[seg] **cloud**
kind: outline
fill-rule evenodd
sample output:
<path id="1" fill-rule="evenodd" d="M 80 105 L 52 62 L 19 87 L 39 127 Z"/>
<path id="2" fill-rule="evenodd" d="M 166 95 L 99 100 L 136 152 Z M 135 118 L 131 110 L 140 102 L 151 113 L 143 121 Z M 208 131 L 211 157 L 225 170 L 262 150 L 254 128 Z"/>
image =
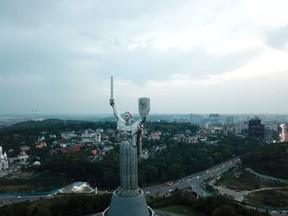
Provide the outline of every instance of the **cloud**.
<path id="1" fill-rule="evenodd" d="M 286 113 L 285 109 L 283 109 L 286 100 L 283 97 L 283 92 L 287 92 L 288 90 L 285 83 L 288 81 L 288 70 L 285 71 L 271 74 L 266 74 L 258 76 L 256 79 L 244 79 L 246 78 L 231 79 L 225 82 L 215 82 L 207 84 L 207 83 L 192 82 L 188 80 L 174 80 L 167 84 L 157 85 L 155 83 L 151 83 L 147 89 L 146 89 L 151 98 L 151 108 L 152 112 L 165 113 L 173 113 L 174 110 L 178 110 L 181 113 L 204 113 L 206 114 L 215 112 L 223 114 L 232 113 Z M 177 88 L 174 88 L 177 82 Z"/>
<path id="2" fill-rule="evenodd" d="M 168 101 L 164 105 L 176 111 L 185 112 L 194 105 L 188 98 L 198 98 L 199 102 L 209 106 L 205 99 L 209 94 L 228 95 L 223 87 L 232 83 L 236 86 L 241 86 L 238 82 L 246 82 L 287 71 L 287 29 L 288 23 L 287 4 L 286 0 L 264 1 L 257 0 L 253 1 L 244 0 L 233 2 L 222 0 L 189 1 L 183 0 L 136 1 L 132 0 L 119 1 L 87 0 L 80 1 L 72 0 L 53 0 L 48 2 L 11 0 L 0 2 L 0 91 L 0 101 L 6 101 L 1 110 L 24 109 L 29 110 L 33 107 L 39 107 L 47 112 L 108 112 L 109 84 L 110 75 L 114 75 L 119 105 L 133 111 L 138 95 L 155 96 L 157 110 L 166 112 L 157 101 Z M 248 95 L 243 91 L 238 98 L 243 98 Z M 221 103 L 226 104 L 225 98 L 221 96 Z M 187 103 L 186 108 L 178 105 Z M 215 91 L 216 86 L 219 90 Z"/>
<path id="3" fill-rule="evenodd" d="M 288 51 L 288 25 L 275 29 L 271 30 L 266 34 L 266 40 L 268 45 L 275 49 L 278 49 L 284 51 Z"/>

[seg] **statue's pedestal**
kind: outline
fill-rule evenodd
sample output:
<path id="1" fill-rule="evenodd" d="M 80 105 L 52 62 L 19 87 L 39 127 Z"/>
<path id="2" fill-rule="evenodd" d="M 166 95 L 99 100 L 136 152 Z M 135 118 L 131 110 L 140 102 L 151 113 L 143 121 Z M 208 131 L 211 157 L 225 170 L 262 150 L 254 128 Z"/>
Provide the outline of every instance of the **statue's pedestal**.
<path id="1" fill-rule="evenodd" d="M 126 197 L 120 196 L 118 194 L 118 190 L 115 190 L 112 197 L 111 202 L 109 206 L 103 213 L 103 215 L 108 216 L 154 216 L 155 214 L 151 208 L 147 206 L 146 200 L 143 191 L 139 189 L 139 194 L 135 196 Z"/>

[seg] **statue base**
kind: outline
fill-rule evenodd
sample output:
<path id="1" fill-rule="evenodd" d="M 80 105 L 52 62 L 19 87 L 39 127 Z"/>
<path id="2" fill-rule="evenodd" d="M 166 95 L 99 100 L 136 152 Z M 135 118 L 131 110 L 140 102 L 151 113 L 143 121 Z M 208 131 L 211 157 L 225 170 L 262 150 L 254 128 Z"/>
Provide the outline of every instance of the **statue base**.
<path id="1" fill-rule="evenodd" d="M 111 202 L 109 206 L 102 214 L 102 216 L 150 216 L 154 216 L 155 214 L 153 210 L 148 206 L 147 205 L 143 190 L 137 190 L 139 191 L 138 195 L 134 196 L 128 196 L 126 197 L 118 195 L 119 191 L 115 190 L 112 197 Z"/>

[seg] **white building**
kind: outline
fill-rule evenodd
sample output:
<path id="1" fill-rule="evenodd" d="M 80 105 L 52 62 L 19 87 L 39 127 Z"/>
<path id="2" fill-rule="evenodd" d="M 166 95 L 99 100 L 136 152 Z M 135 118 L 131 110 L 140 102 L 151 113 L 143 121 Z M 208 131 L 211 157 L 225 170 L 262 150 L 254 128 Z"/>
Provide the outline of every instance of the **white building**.
<path id="1" fill-rule="evenodd" d="M 71 139 L 76 137 L 78 135 L 74 133 L 76 132 L 72 131 L 73 132 L 69 131 L 67 132 L 62 132 L 61 134 L 61 138 L 64 139 Z"/>
<path id="2" fill-rule="evenodd" d="M 3 155 L 2 151 L 2 147 L 0 145 L 0 172 L 3 170 L 7 170 L 9 168 L 8 159 L 6 152 L 5 151 Z"/>

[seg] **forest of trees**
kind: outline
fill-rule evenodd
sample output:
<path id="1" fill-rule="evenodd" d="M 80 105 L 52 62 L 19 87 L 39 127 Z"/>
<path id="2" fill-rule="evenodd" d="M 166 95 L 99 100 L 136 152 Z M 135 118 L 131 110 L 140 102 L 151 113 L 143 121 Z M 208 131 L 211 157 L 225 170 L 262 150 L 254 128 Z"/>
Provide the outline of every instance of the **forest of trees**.
<path id="1" fill-rule="evenodd" d="M 189 144 L 173 142 L 169 143 L 166 148 L 145 160 L 143 159 L 139 161 L 139 185 L 142 186 L 155 183 L 162 183 L 166 181 L 177 179 L 211 167 L 228 159 L 241 155 L 258 147 L 262 144 L 257 141 L 249 139 L 245 139 L 234 137 L 224 137 L 218 145 Z M 119 157 L 117 145 L 115 146 L 114 150 L 107 153 L 105 157 L 100 161 L 92 162 L 84 155 L 80 153 L 75 153 L 67 155 L 61 154 L 55 156 L 39 167 L 39 171 L 49 170 L 58 173 L 65 173 L 76 181 L 87 181 L 93 186 L 103 187 L 108 189 L 117 187 L 119 184 Z"/>
<path id="2" fill-rule="evenodd" d="M 268 144 L 256 150 L 249 152 L 241 157 L 241 158 L 243 165 L 248 167 L 259 173 L 275 177 L 284 179 L 288 179 L 288 144 L 286 143 L 280 143 L 276 144 Z"/>

